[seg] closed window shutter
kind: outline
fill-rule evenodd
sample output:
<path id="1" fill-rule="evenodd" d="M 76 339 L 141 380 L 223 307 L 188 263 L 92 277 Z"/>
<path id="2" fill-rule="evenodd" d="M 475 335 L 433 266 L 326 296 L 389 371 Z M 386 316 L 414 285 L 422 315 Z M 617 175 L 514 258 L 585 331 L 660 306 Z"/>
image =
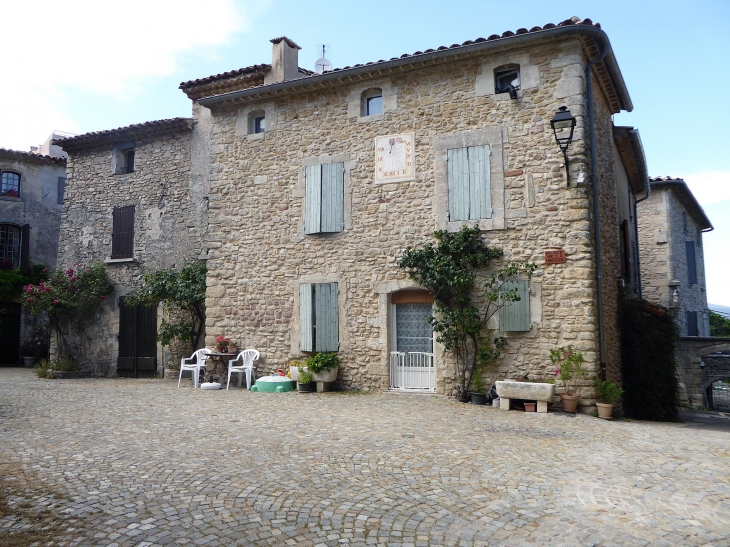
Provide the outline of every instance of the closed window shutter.
<path id="1" fill-rule="evenodd" d="M 339 350 L 338 329 L 338 308 L 337 304 L 338 296 L 338 287 L 337 283 L 323 283 L 319 284 L 315 284 L 315 348 L 317 352 L 333 352 Z"/>
<path id="2" fill-rule="evenodd" d="M 528 280 L 513 280 L 505 283 L 504 290 L 511 290 L 517 287 L 517 293 L 521 300 L 511 302 L 500 309 L 500 330 L 504 332 L 508 332 L 529 331 L 531 326 L 530 319 L 530 308 L 529 304 L 530 298 Z"/>
<path id="3" fill-rule="evenodd" d="M 697 311 L 686 311 L 687 333 L 688 336 L 699 336 L 698 326 L 697 319 Z"/>
<path id="4" fill-rule="evenodd" d="M 697 284 L 697 276 L 696 265 L 695 252 L 694 241 L 686 241 L 687 269 L 688 267 L 688 284 Z"/>
<path id="5" fill-rule="evenodd" d="M 22 274 L 27 275 L 30 271 L 30 224 L 24 224 L 21 229 L 21 238 L 20 261 L 20 270 Z"/>
<path id="6" fill-rule="evenodd" d="M 66 181 L 66 177 L 58 177 L 58 187 L 57 200 L 57 204 L 63 204 L 63 202 L 65 191 Z"/>
<path id="7" fill-rule="evenodd" d="M 344 163 L 339 162 L 337 163 L 322 164 L 321 179 L 322 192 L 321 205 L 321 232 L 339 232 L 343 231 L 344 218 Z"/>
<path id="8" fill-rule="evenodd" d="M 134 242 L 134 216 L 135 206 L 131 206 L 114 208 L 113 213 L 112 240 L 112 252 L 111 259 L 129 258 L 133 258 Z"/>
<path id="9" fill-rule="evenodd" d="M 313 351 L 313 293 L 312 284 L 300 284 L 300 350 L 309 352 Z"/>
<path id="10" fill-rule="evenodd" d="M 488 219 L 492 217 L 490 180 L 489 147 L 485 145 L 483 146 L 468 147 L 469 181 L 469 203 L 470 207 L 469 212 L 469 220 Z"/>
<path id="11" fill-rule="evenodd" d="M 449 215 L 450 221 L 456 221 L 469 220 L 469 201 L 470 197 L 469 184 L 469 179 L 468 156 L 466 147 L 458 149 L 452 149 L 447 151 L 448 176 L 449 200 Z"/>
<path id="12" fill-rule="evenodd" d="M 305 234 L 321 233 L 321 213 L 322 181 L 321 179 L 322 171 L 320 164 L 306 167 L 305 174 Z"/>

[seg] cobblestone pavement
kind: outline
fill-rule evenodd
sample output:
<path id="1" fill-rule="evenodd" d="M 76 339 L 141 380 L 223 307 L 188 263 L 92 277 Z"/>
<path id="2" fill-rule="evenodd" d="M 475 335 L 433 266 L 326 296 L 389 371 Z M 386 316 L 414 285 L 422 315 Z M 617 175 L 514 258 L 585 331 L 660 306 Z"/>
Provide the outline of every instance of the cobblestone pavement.
<path id="1" fill-rule="evenodd" d="M 215 392 L 191 389 L 189 379 L 181 389 L 171 380 L 40 380 L 24 369 L 0 369 L 0 467 L 6 510 L 0 513 L 0 545 L 10 538 L 9 531 L 29 531 L 45 525 L 47 534 L 61 544 L 132 546 L 173 545 L 293 545 L 302 546 L 379 545 L 399 546 L 560 545 L 635 546 L 730 545 L 730 433 L 681 425 L 623 421 L 605 422 L 589 416 L 570 417 L 560 412 L 533 414 L 464 405 L 443 397 L 393 394 L 266 394 L 237 389 Z"/>

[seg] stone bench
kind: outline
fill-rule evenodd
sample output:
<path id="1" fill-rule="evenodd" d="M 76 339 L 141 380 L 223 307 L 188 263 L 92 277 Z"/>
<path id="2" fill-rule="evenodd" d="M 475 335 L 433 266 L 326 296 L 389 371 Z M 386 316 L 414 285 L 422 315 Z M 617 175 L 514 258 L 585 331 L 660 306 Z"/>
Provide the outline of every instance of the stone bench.
<path id="1" fill-rule="evenodd" d="M 496 389 L 500 399 L 500 409 L 505 410 L 510 410 L 510 404 L 512 399 L 518 399 L 537 402 L 537 412 L 547 413 L 547 403 L 553 401 L 555 390 L 555 384 L 511 381 L 496 381 Z"/>

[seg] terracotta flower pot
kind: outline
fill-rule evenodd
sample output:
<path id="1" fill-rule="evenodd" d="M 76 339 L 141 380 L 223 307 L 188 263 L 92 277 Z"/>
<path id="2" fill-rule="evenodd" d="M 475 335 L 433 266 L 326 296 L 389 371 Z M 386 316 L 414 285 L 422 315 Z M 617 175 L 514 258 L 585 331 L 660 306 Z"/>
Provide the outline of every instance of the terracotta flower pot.
<path id="1" fill-rule="evenodd" d="M 614 405 L 612 404 L 598 403 L 597 401 L 596 405 L 599 418 L 606 419 L 611 419 Z"/>
<path id="2" fill-rule="evenodd" d="M 534 402 L 525 402 L 524 405 L 525 409 L 525 412 L 536 412 L 536 403 Z"/>
<path id="3" fill-rule="evenodd" d="M 227 352 L 230 354 L 234 354 L 238 353 L 238 347 L 233 345 L 229 345 L 227 349 Z"/>
<path id="4" fill-rule="evenodd" d="M 562 407 L 564 412 L 575 413 L 577 409 L 578 403 L 581 395 L 575 395 L 559 394 L 562 402 Z"/>

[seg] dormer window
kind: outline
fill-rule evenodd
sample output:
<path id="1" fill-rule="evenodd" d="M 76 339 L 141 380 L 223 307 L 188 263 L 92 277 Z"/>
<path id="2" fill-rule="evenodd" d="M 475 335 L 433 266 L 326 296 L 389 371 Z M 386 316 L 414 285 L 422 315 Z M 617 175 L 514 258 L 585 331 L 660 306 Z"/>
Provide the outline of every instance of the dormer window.
<path id="1" fill-rule="evenodd" d="M 373 88 L 364 92 L 362 98 L 362 116 L 370 116 L 384 113 L 383 112 L 382 90 L 379 88 Z"/>
<path id="2" fill-rule="evenodd" d="M 494 69 L 495 79 L 495 94 L 509 93 L 511 98 L 516 99 L 516 91 L 520 89 L 520 71 L 518 65 L 505 65 Z"/>
<path id="3" fill-rule="evenodd" d="M 118 143 L 113 145 L 112 162 L 112 172 L 115 174 L 126 174 L 133 173 L 135 169 L 135 142 L 126 142 L 124 143 Z"/>
<path id="4" fill-rule="evenodd" d="M 258 110 L 250 113 L 249 116 L 249 134 L 257 134 L 265 132 L 266 128 L 265 112 L 262 110 Z"/>

